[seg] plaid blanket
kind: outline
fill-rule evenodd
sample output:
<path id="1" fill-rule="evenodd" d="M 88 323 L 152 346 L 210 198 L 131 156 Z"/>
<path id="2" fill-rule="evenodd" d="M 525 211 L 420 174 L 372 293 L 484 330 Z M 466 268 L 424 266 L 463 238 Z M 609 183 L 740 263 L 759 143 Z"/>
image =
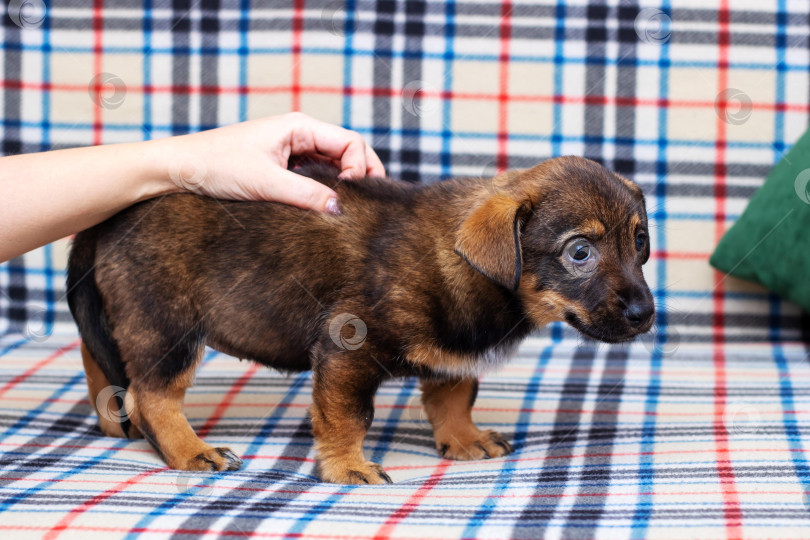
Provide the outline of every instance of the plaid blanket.
<path id="1" fill-rule="evenodd" d="M 380 391 L 365 454 L 386 467 L 396 484 L 382 487 L 343 487 L 316 481 L 307 412 L 311 379 L 307 374 L 286 378 L 210 351 L 185 407 L 193 426 L 210 442 L 229 445 L 246 460 L 241 472 L 197 475 L 168 470 L 145 442 L 102 437 L 86 395 L 75 329 L 64 301 L 65 240 L 0 265 L 0 535 L 5 537 L 177 537 L 228 536 L 341 538 L 806 538 L 810 519 L 810 471 L 806 457 L 810 425 L 807 315 L 758 287 L 719 275 L 706 264 L 709 253 L 772 166 L 807 127 L 810 80 L 810 4 L 791 0 L 479 1 L 296 0 L 291 3 L 219 0 L 150 0 L 138 6 L 119 0 L 11 0 L 2 21 L 2 154 L 164 137 L 297 109 L 356 130 L 371 142 L 394 177 L 428 183 L 459 175 L 485 175 L 564 154 L 584 155 L 638 181 L 648 197 L 653 253 L 645 271 L 659 307 L 656 331 L 630 346 L 593 346 L 564 325 L 554 324 L 526 341 L 512 364 L 482 378 L 475 416 L 481 427 L 497 429 L 514 441 L 515 455 L 467 464 L 442 460 L 435 452 L 413 379 L 388 383 Z"/>
<path id="2" fill-rule="evenodd" d="M 366 456 L 384 465 L 395 484 L 381 487 L 338 486 L 317 481 L 307 409 L 312 380 L 307 373 L 287 378 L 209 352 L 185 407 L 191 423 L 211 444 L 228 445 L 246 461 L 242 471 L 227 473 L 190 473 L 168 470 L 146 442 L 103 437 L 88 401 L 75 338 L 55 339 L 46 346 L 33 342 L 0 341 L 4 353 L 0 367 L 0 534 L 4 537 L 94 538 L 236 536 L 267 538 L 674 538 L 806 538 L 810 520 L 810 468 L 805 453 L 809 447 L 810 371 L 803 346 L 766 344 L 713 348 L 684 344 L 673 358 L 655 358 L 645 346 L 600 347 L 538 337 L 526 340 L 517 358 L 499 372 L 482 378 L 474 416 L 481 429 L 496 429 L 512 440 L 517 452 L 504 458 L 458 463 L 438 457 L 413 379 L 383 385 L 376 399 L 376 416 L 365 443 Z"/>

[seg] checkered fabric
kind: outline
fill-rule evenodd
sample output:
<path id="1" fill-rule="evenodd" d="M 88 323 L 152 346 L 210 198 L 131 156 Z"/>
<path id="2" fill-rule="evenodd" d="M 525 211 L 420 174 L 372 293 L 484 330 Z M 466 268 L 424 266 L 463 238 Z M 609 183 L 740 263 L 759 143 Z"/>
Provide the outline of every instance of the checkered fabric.
<path id="1" fill-rule="evenodd" d="M 810 4 L 802 0 L 480 1 L 297 0 L 289 2 L 205 0 L 147 1 L 138 6 L 123 0 L 11 0 L 2 22 L 2 154 L 160 138 L 297 109 L 359 131 L 372 143 L 393 176 L 409 181 L 433 182 L 457 175 L 488 175 L 566 153 L 587 156 L 639 182 L 648 196 L 653 252 L 645 272 L 658 304 L 658 326 L 651 335 L 629 346 L 595 347 L 558 323 L 527 339 L 513 363 L 482 378 L 475 417 L 481 427 L 499 430 L 515 443 L 516 453 L 505 458 L 466 463 L 443 461 L 435 451 L 415 380 L 393 381 L 382 388 L 365 448 L 368 457 L 384 465 L 396 484 L 382 487 L 342 487 L 317 482 L 307 410 L 311 378 L 306 374 L 286 378 L 210 351 L 186 404 L 191 423 L 209 442 L 229 446 L 246 459 L 241 472 L 195 475 L 168 470 L 146 443 L 103 437 L 87 399 L 76 332 L 63 297 L 67 241 L 56 242 L 0 266 L 0 536 L 66 538 L 244 536 L 276 538 L 807 538 L 810 534 L 810 373 L 806 314 L 758 287 L 718 274 L 707 265 L 708 254 L 770 169 L 808 126 L 810 75 Z"/>

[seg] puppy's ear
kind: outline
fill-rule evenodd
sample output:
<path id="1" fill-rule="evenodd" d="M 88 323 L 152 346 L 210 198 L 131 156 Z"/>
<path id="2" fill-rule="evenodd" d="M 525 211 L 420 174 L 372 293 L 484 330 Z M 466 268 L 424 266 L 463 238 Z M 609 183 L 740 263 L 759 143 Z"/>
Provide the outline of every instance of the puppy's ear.
<path id="1" fill-rule="evenodd" d="M 455 247 L 455 252 L 462 257 L 475 269 L 491 280 L 513 291 L 518 289 L 522 270 L 522 257 L 520 241 L 520 229 L 524 212 L 529 206 L 511 196 L 498 194 L 490 197 L 474 210 L 462 223 L 457 233 Z"/>

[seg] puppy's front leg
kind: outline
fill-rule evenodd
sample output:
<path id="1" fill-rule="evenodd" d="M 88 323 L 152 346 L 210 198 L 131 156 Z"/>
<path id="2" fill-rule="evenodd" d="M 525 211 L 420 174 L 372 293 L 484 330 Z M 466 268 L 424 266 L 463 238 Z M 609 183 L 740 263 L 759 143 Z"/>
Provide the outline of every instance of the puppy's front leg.
<path id="1" fill-rule="evenodd" d="M 512 446 L 498 433 L 490 430 L 482 431 L 472 421 L 471 410 L 477 396 L 478 382 L 475 378 L 437 380 L 426 378 L 421 381 L 422 395 L 422 402 L 430 422 L 433 427 L 436 446 L 442 456 L 449 459 L 470 460 L 503 456 L 513 452 Z"/>
<path id="2" fill-rule="evenodd" d="M 381 466 L 365 459 L 362 447 L 363 441 L 374 415 L 374 395 L 382 378 L 379 365 L 369 359 L 367 351 L 342 351 L 316 356 L 313 368 L 313 403 L 311 407 L 311 415 L 321 478 L 325 482 L 345 484 L 380 484 L 392 482 Z"/>

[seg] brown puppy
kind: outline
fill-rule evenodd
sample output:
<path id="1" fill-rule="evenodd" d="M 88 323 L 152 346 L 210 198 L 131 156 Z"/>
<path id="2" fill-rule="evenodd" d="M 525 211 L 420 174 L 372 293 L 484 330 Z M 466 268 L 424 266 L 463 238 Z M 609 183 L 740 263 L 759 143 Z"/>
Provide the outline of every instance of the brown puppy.
<path id="1" fill-rule="evenodd" d="M 365 460 L 361 446 L 374 414 L 373 399 L 379 384 L 388 377 L 420 376 L 424 403 L 441 456 L 458 460 L 508 455 L 512 447 L 496 432 L 479 430 L 470 419 L 479 371 L 505 360 L 510 349 L 535 328 L 563 319 L 592 338 L 612 342 L 628 340 L 651 327 L 655 307 L 640 268 L 650 255 L 643 193 L 635 184 L 586 159 L 563 156 L 527 170 L 507 172 L 494 179 L 462 179 L 430 185 L 414 185 L 379 179 L 340 183 L 331 167 L 306 166 L 304 172 L 338 191 L 342 216 L 324 215 L 279 204 L 218 201 L 189 194 L 175 195 L 138 204 L 75 237 L 68 270 L 69 303 L 83 338 L 83 353 L 93 404 L 106 410 L 110 384 L 126 389 L 126 415 L 118 422 L 101 413 L 103 432 L 113 436 L 145 436 L 172 468 L 191 470 L 233 470 L 242 463 L 229 449 L 210 447 L 196 436 L 181 409 L 184 396 L 206 346 L 283 371 L 313 370 L 312 418 L 322 480 L 350 484 L 391 482 L 380 466 Z"/>

